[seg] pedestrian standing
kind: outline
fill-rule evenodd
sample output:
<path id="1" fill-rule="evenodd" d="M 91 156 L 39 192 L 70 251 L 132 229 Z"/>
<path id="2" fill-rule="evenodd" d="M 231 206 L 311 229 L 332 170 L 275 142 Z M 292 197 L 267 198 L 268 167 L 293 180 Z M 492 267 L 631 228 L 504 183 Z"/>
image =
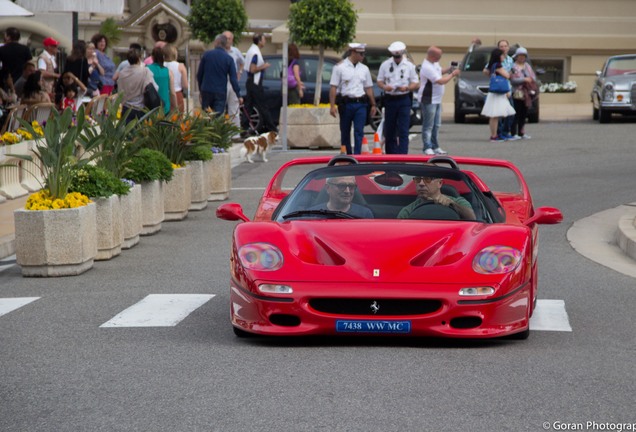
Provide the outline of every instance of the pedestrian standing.
<path id="1" fill-rule="evenodd" d="M 109 95 L 113 92 L 115 84 L 113 78 L 116 70 L 116 66 L 111 58 L 106 53 L 108 46 L 108 39 L 105 35 L 97 33 L 93 36 L 91 40 L 96 49 L 95 52 L 97 56 L 99 63 L 103 69 L 103 74 L 100 75 L 100 78 L 102 86 L 100 90 L 100 94 L 105 94 Z"/>
<path id="2" fill-rule="evenodd" d="M 240 106 L 237 94 L 234 91 L 232 87 L 231 81 L 228 81 L 227 88 L 227 112 L 233 124 L 240 130 L 241 126 L 240 111 Z M 229 48 L 228 53 L 232 58 L 234 60 L 237 80 L 239 81 L 244 69 L 245 60 L 240 50 L 234 46 L 234 37 L 233 33 L 229 31 L 222 32 L 228 39 Z M 238 139 L 241 135 L 235 135 L 232 139 Z"/>
<path id="3" fill-rule="evenodd" d="M 277 130 L 271 116 L 270 111 L 267 107 L 263 87 L 263 72 L 270 67 L 270 63 L 264 61 L 261 50 L 265 46 L 266 40 L 264 34 L 256 34 L 253 38 L 253 43 L 248 50 L 246 54 L 245 61 L 248 71 L 248 75 L 246 85 L 246 102 L 245 107 L 248 113 L 252 113 L 252 108 L 256 108 L 260 117 L 260 128 L 259 133 L 264 133 Z M 243 126 L 243 129 L 249 129 L 249 119 L 245 118 Z"/>
<path id="4" fill-rule="evenodd" d="M 413 95 L 413 91 L 418 89 L 419 81 L 415 67 L 405 56 L 406 46 L 402 41 L 395 41 L 387 48 L 392 56 L 380 65 L 377 81 L 378 86 L 384 93 L 383 97 L 384 113 L 384 125 L 383 129 L 385 138 L 387 154 L 408 154 L 410 120 Z"/>
<path id="5" fill-rule="evenodd" d="M 530 135 L 525 133 L 525 127 L 528 110 L 532 105 L 534 100 L 537 96 L 538 88 L 536 84 L 536 75 L 529 63 L 526 62 L 528 54 L 527 49 L 523 47 L 519 47 L 516 51 L 513 57 L 515 61 L 512 71 L 511 78 L 514 108 L 516 112 L 514 121 L 512 126 L 511 133 L 515 139 L 531 139 Z"/>
<path id="6" fill-rule="evenodd" d="M 168 44 L 163 47 L 164 57 L 165 58 L 164 65 L 172 72 L 173 83 L 176 99 L 176 105 L 174 108 L 181 112 L 185 112 L 185 104 L 184 95 L 187 95 L 188 82 L 187 77 L 187 72 L 184 64 L 178 61 L 178 50 L 172 45 Z"/>
<path id="7" fill-rule="evenodd" d="M 55 81 L 60 78 L 60 75 L 57 62 L 57 57 L 59 42 L 52 37 L 48 37 L 43 40 L 44 49 L 38 59 L 38 68 L 41 72 L 41 77 L 43 90 L 48 93 L 51 100 L 54 100 L 55 96 Z"/>
<path id="8" fill-rule="evenodd" d="M 490 118 L 489 122 L 490 134 L 490 141 L 493 142 L 507 141 L 498 134 L 498 129 L 499 119 L 510 116 L 514 116 L 515 112 L 509 101 L 510 93 L 496 93 L 489 91 L 483 108 L 480 114 Z M 511 76 L 503 65 L 506 55 L 501 49 L 497 48 L 492 51 L 490 59 L 488 64 L 491 75 L 499 75 L 507 79 Z"/>
<path id="9" fill-rule="evenodd" d="M 162 102 L 164 114 L 168 114 L 172 109 L 176 111 L 177 107 L 176 95 L 174 91 L 172 72 L 164 64 L 165 60 L 163 50 L 163 48 L 154 48 L 152 52 L 153 63 L 146 67 L 152 72 L 154 80 L 158 87 L 158 92 Z"/>
<path id="10" fill-rule="evenodd" d="M 2 69 L 7 71 L 11 74 L 14 84 L 19 79 L 23 72 L 24 65 L 32 59 L 31 53 L 28 47 L 19 43 L 21 35 L 19 30 L 14 27 L 8 27 L 4 33 L 4 45 L 0 46 L 0 61 Z"/>
<path id="11" fill-rule="evenodd" d="M 305 86 L 301 79 L 301 73 L 299 61 L 300 61 L 300 54 L 297 45 L 292 43 L 288 47 L 288 105 L 296 104 L 300 104 L 304 94 L 304 90 Z"/>
<path id="12" fill-rule="evenodd" d="M 216 36 L 214 43 L 215 48 L 207 51 L 203 54 L 197 73 L 197 81 L 199 86 L 201 97 L 201 105 L 204 110 L 210 108 L 220 115 L 224 115 L 227 97 L 227 84 L 229 79 L 236 96 L 242 104 L 234 60 L 227 52 L 229 45 L 228 39 L 225 35 L 221 34 Z"/>
<path id="13" fill-rule="evenodd" d="M 362 63 L 366 50 L 366 44 L 356 43 L 349 43 L 350 52 L 347 58 L 333 68 L 330 84 L 330 113 L 333 117 L 340 116 L 341 143 L 345 146 L 347 154 L 360 154 L 369 105 L 372 117 L 375 113 L 376 105 L 372 88 L 373 84 L 369 68 Z M 351 145 L 351 125 L 354 129 L 354 146 Z M 341 96 L 336 99 L 337 92 Z"/>
<path id="14" fill-rule="evenodd" d="M 451 66 L 443 70 L 439 62 L 442 56 L 442 50 L 436 46 L 432 46 L 427 50 L 427 55 L 421 66 L 420 74 L 421 84 L 418 96 L 421 103 L 422 117 L 422 138 L 425 155 L 444 154 L 448 153 L 439 146 L 439 131 L 441 124 L 442 100 L 446 84 L 459 74 L 459 69 Z"/>

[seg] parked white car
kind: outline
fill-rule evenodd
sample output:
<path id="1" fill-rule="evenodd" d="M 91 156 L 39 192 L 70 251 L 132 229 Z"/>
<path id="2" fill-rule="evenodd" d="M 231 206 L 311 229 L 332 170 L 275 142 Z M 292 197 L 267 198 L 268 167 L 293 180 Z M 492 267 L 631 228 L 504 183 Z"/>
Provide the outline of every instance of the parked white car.
<path id="1" fill-rule="evenodd" d="M 597 76 L 591 95 L 591 99 L 593 106 L 593 119 L 598 120 L 602 123 L 610 123 L 613 113 L 617 113 L 625 115 L 636 115 L 636 54 L 609 57 L 602 70 L 596 72 Z"/>

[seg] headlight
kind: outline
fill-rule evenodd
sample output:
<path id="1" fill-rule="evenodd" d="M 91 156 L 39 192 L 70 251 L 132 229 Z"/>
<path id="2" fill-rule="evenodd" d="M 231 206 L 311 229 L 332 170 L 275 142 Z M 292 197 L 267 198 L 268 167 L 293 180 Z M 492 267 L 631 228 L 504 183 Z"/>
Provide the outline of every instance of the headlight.
<path id="1" fill-rule="evenodd" d="M 603 100 L 607 102 L 612 102 L 614 99 L 614 86 L 612 82 L 607 82 L 604 87 L 603 90 Z"/>
<path id="2" fill-rule="evenodd" d="M 459 294 L 461 296 L 473 296 L 492 295 L 494 292 L 494 288 L 490 287 L 472 287 L 468 288 L 464 288 L 460 289 Z"/>
<path id="3" fill-rule="evenodd" d="M 258 290 L 263 293 L 268 294 L 292 294 L 294 289 L 290 286 L 285 285 L 267 284 L 262 284 L 258 286 Z"/>
<path id="4" fill-rule="evenodd" d="M 238 254 L 242 265 L 246 268 L 251 270 L 268 271 L 272 271 L 280 269 L 283 264 L 283 256 L 280 250 L 276 247 L 268 243 L 253 243 L 242 246 L 239 250 Z"/>
<path id="5" fill-rule="evenodd" d="M 476 255 L 473 261 L 473 270 L 478 273 L 487 274 L 500 274 L 512 272 L 518 266 L 521 261 L 521 252 L 514 248 L 506 246 L 498 245 L 496 246 L 490 246 L 483 249 Z"/>

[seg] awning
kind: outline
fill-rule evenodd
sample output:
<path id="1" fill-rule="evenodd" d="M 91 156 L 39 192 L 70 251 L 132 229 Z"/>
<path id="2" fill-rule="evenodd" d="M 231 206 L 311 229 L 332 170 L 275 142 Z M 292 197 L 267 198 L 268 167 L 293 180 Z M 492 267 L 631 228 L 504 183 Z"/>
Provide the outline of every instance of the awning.
<path id="1" fill-rule="evenodd" d="M 16 0 L 20 5 L 35 12 L 88 12 L 115 15 L 122 15 L 124 10 L 124 0 Z"/>
<path id="2" fill-rule="evenodd" d="M 9 0 L 0 0 L 0 17 L 19 17 L 17 16 L 28 17 L 35 15 L 28 10 L 16 4 Z"/>

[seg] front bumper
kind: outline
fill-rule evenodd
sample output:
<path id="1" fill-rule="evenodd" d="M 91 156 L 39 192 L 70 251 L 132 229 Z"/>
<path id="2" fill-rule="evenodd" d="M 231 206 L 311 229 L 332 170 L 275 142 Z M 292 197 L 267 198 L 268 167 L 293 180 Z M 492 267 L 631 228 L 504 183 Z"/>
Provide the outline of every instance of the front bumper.
<path id="1" fill-rule="evenodd" d="M 529 325 L 529 310 L 531 295 L 531 283 L 526 283 L 503 295 L 495 294 L 492 298 L 482 297 L 477 298 L 459 297 L 458 292 L 465 284 L 428 285 L 424 287 L 420 284 L 398 284 L 390 286 L 374 286 L 371 290 L 368 284 L 347 284 L 345 294 L 341 285 L 314 283 L 293 283 L 294 295 L 285 297 L 270 297 L 253 293 L 240 286 L 233 280 L 231 284 L 231 321 L 234 326 L 248 332 L 265 335 L 291 336 L 296 335 L 323 335 L 376 334 L 369 332 L 342 333 L 336 330 L 336 321 L 353 320 L 401 322 L 409 321 L 411 331 L 400 335 L 411 336 L 466 338 L 491 338 L 505 336 L 526 330 Z M 404 315 L 394 311 L 389 315 L 383 314 L 382 310 L 390 310 L 387 302 L 391 299 L 398 303 L 407 301 L 420 302 L 430 301 L 439 305 L 432 310 Z M 316 299 L 328 299 L 362 302 L 368 301 L 369 306 L 368 313 L 357 310 L 347 313 L 343 305 L 340 311 L 316 310 Z M 374 314 L 371 307 L 373 302 L 377 302 L 381 309 Z"/>

